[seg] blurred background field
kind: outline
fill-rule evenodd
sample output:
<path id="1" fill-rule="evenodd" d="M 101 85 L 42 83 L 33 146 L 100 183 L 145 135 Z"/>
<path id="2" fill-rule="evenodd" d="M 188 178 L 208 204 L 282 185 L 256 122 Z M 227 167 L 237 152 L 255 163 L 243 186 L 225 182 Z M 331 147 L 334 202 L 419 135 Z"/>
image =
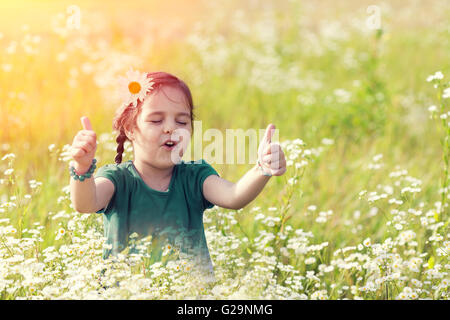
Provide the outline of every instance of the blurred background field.
<path id="1" fill-rule="evenodd" d="M 9 158 L 0 162 L 0 218 L 7 216 L 18 230 L 36 222 L 46 225 L 45 245 L 54 245 L 54 233 L 60 226 L 50 218 L 54 212 L 71 211 L 67 187 L 69 183 L 67 147 L 81 128 L 80 116 L 89 116 L 100 142 L 97 149 L 98 166 L 114 162 L 116 144 L 111 129 L 114 112 L 120 103 L 114 81 L 131 67 L 142 71 L 168 71 L 183 79 L 193 92 L 196 119 L 202 121 L 203 130 L 215 127 L 225 133 L 225 129 L 262 129 L 273 122 L 279 130 L 280 142 L 301 139 L 305 144 L 301 158 L 308 161 L 297 165 L 297 169 L 304 170 L 300 179 L 293 183 L 298 158 L 292 157 L 292 162 L 284 176 L 271 179 L 262 194 L 239 214 L 241 230 L 236 231 L 254 238 L 257 236 L 254 208 L 278 208 L 265 214 L 277 216 L 291 191 L 288 224 L 312 233 L 316 242 L 329 242 L 324 261 L 332 258 L 333 249 L 360 244 L 365 239 L 383 242 L 387 237 L 395 237 L 402 230 L 391 228 L 389 210 L 421 209 L 439 213 L 442 199 L 441 188 L 445 178 L 442 144 L 447 132 L 440 126 L 440 119 L 432 119 L 429 107 L 436 104 L 440 111 L 439 92 L 426 78 L 440 70 L 444 75 L 442 83 L 448 83 L 450 75 L 450 6 L 448 1 L 0 1 L 0 156 L 12 153 L 17 156 L 9 163 Z M 360 199 L 360 191 L 380 191 L 400 187 L 390 172 L 406 170 L 408 175 L 420 180 L 421 191 L 403 198 L 402 206 L 386 202 L 378 206 Z M 438 257 L 433 246 L 428 246 L 430 235 L 439 231 L 448 247 L 447 225 L 433 233 L 424 224 L 411 224 L 417 234 L 418 250 L 446 265 L 447 255 Z M 236 182 L 252 166 L 212 164 L 223 178 Z M 380 9 L 381 29 L 373 30 L 367 27 L 368 6 L 375 5 Z M 42 182 L 39 192 L 30 187 L 30 179 Z M 447 222 L 447 206 L 435 222 Z M 133 159 L 128 147 L 124 160 Z M 8 168 L 15 168 L 13 174 L 3 174 Z M 76 25 L 76 15 L 79 9 L 79 28 Z M 448 109 L 449 99 L 440 102 Z"/>

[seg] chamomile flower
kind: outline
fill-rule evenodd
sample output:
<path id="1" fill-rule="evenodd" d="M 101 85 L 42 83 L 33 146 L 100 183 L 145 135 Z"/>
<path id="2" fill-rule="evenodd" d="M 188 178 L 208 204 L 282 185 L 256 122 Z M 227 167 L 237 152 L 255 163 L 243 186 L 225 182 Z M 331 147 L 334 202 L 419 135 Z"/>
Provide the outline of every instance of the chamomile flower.
<path id="1" fill-rule="evenodd" d="M 120 87 L 120 94 L 125 105 L 132 103 L 136 107 L 138 100 L 142 102 L 146 95 L 153 87 L 154 82 L 152 82 L 153 78 L 147 78 L 147 74 L 136 71 L 131 69 L 126 73 L 126 77 L 118 77 L 118 83 Z"/>
<path id="2" fill-rule="evenodd" d="M 450 98 L 450 88 L 446 88 L 443 92 L 442 98 L 446 99 Z"/>
<path id="3" fill-rule="evenodd" d="M 1 160 L 12 159 L 14 159 L 16 157 L 14 153 L 10 153 L 6 154 L 5 156 L 3 156 Z"/>
<path id="4" fill-rule="evenodd" d="M 64 228 L 59 228 L 59 231 L 58 229 L 57 234 L 55 240 L 59 240 L 60 239 L 65 235 L 66 231 Z"/>
<path id="5" fill-rule="evenodd" d="M 437 111 L 437 106 L 435 105 L 431 105 L 428 109 L 428 111 L 432 113 Z"/>
<path id="6" fill-rule="evenodd" d="M 427 77 L 426 81 L 428 82 L 432 82 L 434 80 L 439 80 L 443 79 L 444 76 L 443 75 L 441 71 L 437 71 L 434 75 L 431 75 Z"/>
<path id="7" fill-rule="evenodd" d="M 415 292 L 411 292 L 409 295 L 410 298 L 413 299 L 417 299 L 418 298 L 418 294 Z"/>

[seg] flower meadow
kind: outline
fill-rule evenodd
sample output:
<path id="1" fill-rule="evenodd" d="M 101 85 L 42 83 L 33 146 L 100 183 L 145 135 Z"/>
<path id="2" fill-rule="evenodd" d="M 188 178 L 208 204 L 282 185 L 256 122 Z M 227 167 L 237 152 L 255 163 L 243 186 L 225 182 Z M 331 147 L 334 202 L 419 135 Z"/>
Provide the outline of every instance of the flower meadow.
<path id="1" fill-rule="evenodd" d="M 166 8 L 151 0 L 148 8 L 139 1 L 128 1 L 126 9 L 117 3 L 80 1 L 77 7 L 63 0 L 48 11 L 20 0 L 0 12 L 0 181 L 0 299 L 352 299 L 447 300 L 449 296 L 449 250 L 450 62 L 449 12 L 445 1 L 411 2 L 407 7 L 396 1 L 380 2 L 381 26 L 375 30 L 366 27 L 368 2 L 350 1 L 338 8 L 332 1 L 253 1 L 243 4 L 234 0 L 221 4 L 204 1 L 185 7 L 181 1 L 169 1 Z M 202 281 L 191 264 L 172 243 L 165 243 L 162 261 L 151 260 L 151 239 L 130 238 L 138 253 L 125 253 L 107 260 L 101 259 L 105 244 L 102 215 L 78 213 L 72 207 L 69 190 L 70 145 L 82 115 L 88 115 L 98 136 L 97 167 L 113 162 L 116 150 L 115 133 L 110 130 L 115 109 L 120 101 L 113 82 L 131 67 L 143 70 L 165 70 L 181 76 L 192 89 L 197 118 L 205 128 L 265 128 L 270 121 L 280 129 L 280 143 L 286 156 L 288 170 L 282 177 L 273 177 L 259 196 L 242 210 L 231 210 L 214 207 L 204 212 L 205 232 L 217 280 L 212 283 Z M 224 178 L 235 182 L 250 168 L 250 164 L 211 164 Z M 123 162 L 132 158 L 132 145 L 126 142 Z M 17 28 L 4 28 L 8 24 L 18 23 Z"/>

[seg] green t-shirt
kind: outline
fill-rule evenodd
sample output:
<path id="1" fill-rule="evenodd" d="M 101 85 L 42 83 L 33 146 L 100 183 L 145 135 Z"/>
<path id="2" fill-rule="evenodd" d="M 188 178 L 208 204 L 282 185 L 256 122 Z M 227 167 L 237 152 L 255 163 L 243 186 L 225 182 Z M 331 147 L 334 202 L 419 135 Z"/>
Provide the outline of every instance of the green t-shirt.
<path id="1" fill-rule="evenodd" d="M 152 235 L 152 239 L 166 239 L 172 245 L 180 248 L 182 252 L 191 256 L 202 267 L 206 267 L 213 275 L 213 269 L 206 241 L 203 224 L 203 213 L 205 209 L 211 209 L 214 205 L 203 197 L 203 182 L 210 175 L 219 175 L 214 168 L 203 159 L 199 161 L 181 162 L 175 165 L 173 171 L 168 191 L 159 191 L 149 187 L 140 176 L 131 160 L 118 164 L 108 164 L 100 167 L 94 176 L 107 178 L 112 181 L 115 187 L 115 191 L 110 201 L 105 208 L 96 212 L 103 213 L 104 231 L 106 242 L 112 248 L 103 250 L 103 258 L 119 253 L 129 245 L 129 236 L 134 233 L 138 233 L 138 239 Z"/>

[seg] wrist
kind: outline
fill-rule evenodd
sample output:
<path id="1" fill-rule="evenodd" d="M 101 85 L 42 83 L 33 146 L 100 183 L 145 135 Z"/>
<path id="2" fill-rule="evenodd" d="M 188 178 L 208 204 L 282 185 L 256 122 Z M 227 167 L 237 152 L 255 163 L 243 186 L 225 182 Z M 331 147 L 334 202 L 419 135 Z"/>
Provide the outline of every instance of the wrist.
<path id="1" fill-rule="evenodd" d="M 256 169 L 261 175 L 266 176 L 270 178 L 272 175 L 270 173 L 266 172 L 265 167 L 264 169 L 261 163 L 258 158 L 256 165 L 255 166 Z"/>
<path id="2" fill-rule="evenodd" d="M 76 162 L 75 161 L 72 165 L 75 170 L 76 174 L 81 175 L 87 173 L 90 167 L 89 166 L 87 167 L 83 165 L 81 165 Z"/>
<path id="3" fill-rule="evenodd" d="M 88 167 L 84 166 L 86 165 L 81 165 L 77 162 L 75 161 L 71 161 L 69 167 L 70 175 L 76 180 L 84 181 L 86 179 L 90 178 L 95 170 L 96 168 L 96 164 L 97 160 L 94 158 L 92 161 L 91 165 Z"/>

